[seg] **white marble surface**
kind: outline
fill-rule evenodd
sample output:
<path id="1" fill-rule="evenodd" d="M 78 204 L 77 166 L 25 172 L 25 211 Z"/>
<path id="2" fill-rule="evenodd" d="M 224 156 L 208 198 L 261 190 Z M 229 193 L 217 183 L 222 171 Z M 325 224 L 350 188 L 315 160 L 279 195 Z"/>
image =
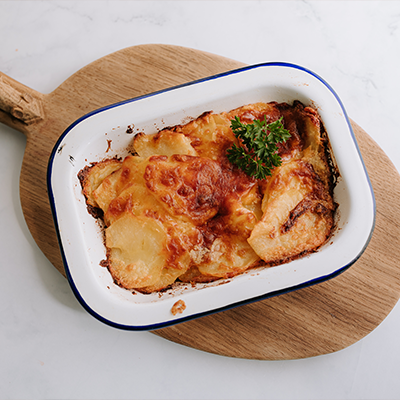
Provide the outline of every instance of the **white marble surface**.
<path id="1" fill-rule="evenodd" d="M 0 124 L 0 252 L 1 256 L 0 303 L 0 399 L 210 399 L 400 399 L 400 309 L 398 304 L 380 326 L 359 342 L 337 353 L 303 360 L 274 362 L 234 359 L 209 354 L 175 344 L 146 332 L 125 332 L 104 325 L 87 314 L 78 303 L 65 280 L 39 250 L 26 226 L 20 206 L 18 182 L 26 141 L 22 133 Z M 164 43 L 185 46 L 221 55 L 250 64 L 269 61 L 288 61 L 308 67 L 326 79 L 341 97 L 350 117 L 370 134 L 400 171 L 400 135 L 398 124 L 400 81 L 398 72 L 400 64 L 400 1 L 218 1 L 214 2 L 170 1 L 0 1 L 0 71 L 41 93 L 49 93 L 76 71 L 100 57 L 129 46 L 147 43 Z"/>

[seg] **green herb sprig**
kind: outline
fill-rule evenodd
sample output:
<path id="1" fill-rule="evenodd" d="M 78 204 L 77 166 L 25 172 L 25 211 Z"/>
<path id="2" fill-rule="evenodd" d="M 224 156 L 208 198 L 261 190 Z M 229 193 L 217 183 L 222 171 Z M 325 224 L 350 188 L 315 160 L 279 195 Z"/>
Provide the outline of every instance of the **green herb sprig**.
<path id="1" fill-rule="evenodd" d="M 261 180 L 272 175 L 272 170 L 281 164 L 281 157 L 277 154 L 278 149 L 277 144 L 284 142 L 291 136 L 289 131 L 284 128 L 282 122 L 282 117 L 274 122 L 268 124 L 265 116 L 264 121 L 255 119 L 252 123 L 248 124 L 242 123 L 237 115 L 231 122 L 231 128 L 235 136 L 242 145 L 238 146 L 234 144 L 227 151 L 227 156 L 229 161 L 236 165 L 248 175 Z"/>

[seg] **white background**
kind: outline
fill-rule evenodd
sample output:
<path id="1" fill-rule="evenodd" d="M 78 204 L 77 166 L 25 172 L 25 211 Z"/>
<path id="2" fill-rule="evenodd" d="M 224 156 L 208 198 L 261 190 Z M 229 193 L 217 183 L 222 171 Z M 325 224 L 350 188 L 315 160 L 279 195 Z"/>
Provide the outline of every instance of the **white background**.
<path id="1" fill-rule="evenodd" d="M 84 311 L 75 298 L 66 281 L 39 250 L 26 226 L 19 201 L 19 176 L 26 143 L 24 135 L 0 123 L 0 399 L 273 399 L 400 399 L 400 309 L 398 304 L 379 327 L 362 340 L 337 353 L 296 361 L 262 361 L 235 359 L 210 354 L 175 344 L 148 332 L 125 332 L 103 325 Z M 49 93 L 75 72 L 94 60 L 123 48 L 146 43 L 164 43 L 189 47 L 217 54 L 249 64 L 271 61 L 288 61 L 309 68 L 327 80 L 340 96 L 350 117 L 372 137 L 400 170 L 399 96 L 400 90 L 400 1 L 394 1 L 114 1 L 0 1 L 0 71 L 39 92 Z"/>

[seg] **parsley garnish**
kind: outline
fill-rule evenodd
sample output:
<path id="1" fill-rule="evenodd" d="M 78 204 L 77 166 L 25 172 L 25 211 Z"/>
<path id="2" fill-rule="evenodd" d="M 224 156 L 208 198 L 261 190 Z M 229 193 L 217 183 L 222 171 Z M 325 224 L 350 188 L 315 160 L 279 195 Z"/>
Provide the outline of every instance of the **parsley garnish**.
<path id="1" fill-rule="evenodd" d="M 265 116 L 264 121 L 259 120 L 255 120 L 250 124 L 243 124 L 237 115 L 231 122 L 231 128 L 236 138 L 242 143 L 241 147 L 234 144 L 227 151 L 227 156 L 229 161 L 236 165 L 248 175 L 257 179 L 264 179 L 268 176 L 271 176 L 273 168 L 281 165 L 281 158 L 277 152 L 278 148 L 277 143 L 285 142 L 291 136 L 288 130 L 284 129 L 282 122 L 282 117 L 272 123 L 268 124 Z"/>

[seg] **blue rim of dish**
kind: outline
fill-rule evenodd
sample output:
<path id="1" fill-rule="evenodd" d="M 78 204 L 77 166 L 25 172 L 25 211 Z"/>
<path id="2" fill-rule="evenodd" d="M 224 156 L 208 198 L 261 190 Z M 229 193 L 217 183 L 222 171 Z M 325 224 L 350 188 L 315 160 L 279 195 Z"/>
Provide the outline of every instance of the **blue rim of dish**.
<path id="1" fill-rule="evenodd" d="M 267 62 L 243 67 L 164 89 L 102 107 L 88 113 L 78 119 L 69 126 L 59 138 L 54 146 L 48 161 L 47 178 L 48 195 L 61 254 L 67 279 L 75 296 L 85 310 L 91 315 L 100 321 L 112 327 L 124 330 L 139 331 L 147 331 L 159 329 L 220 312 L 224 311 L 248 304 L 263 300 L 318 284 L 338 276 L 352 266 L 362 256 L 370 241 L 375 227 L 376 217 L 376 203 L 372 185 L 353 131 L 351 123 L 343 104 L 339 97 L 332 87 L 321 77 L 307 68 L 292 63 L 280 62 Z M 202 312 L 170 321 L 140 326 L 126 325 L 111 321 L 103 317 L 92 309 L 83 298 L 76 286 L 70 271 L 64 249 L 60 233 L 51 181 L 53 162 L 60 145 L 69 131 L 81 122 L 91 116 L 109 109 L 174 90 L 227 76 L 262 67 L 272 67 L 284 67 L 297 69 L 305 72 L 320 81 L 333 95 L 341 108 L 363 167 L 366 178 L 370 189 L 373 205 L 373 219 L 371 229 L 368 237 L 364 245 L 358 254 L 352 261 L 336 270 L 332 273 L 300 284 L 230 304 L 225 306 Z"/>

